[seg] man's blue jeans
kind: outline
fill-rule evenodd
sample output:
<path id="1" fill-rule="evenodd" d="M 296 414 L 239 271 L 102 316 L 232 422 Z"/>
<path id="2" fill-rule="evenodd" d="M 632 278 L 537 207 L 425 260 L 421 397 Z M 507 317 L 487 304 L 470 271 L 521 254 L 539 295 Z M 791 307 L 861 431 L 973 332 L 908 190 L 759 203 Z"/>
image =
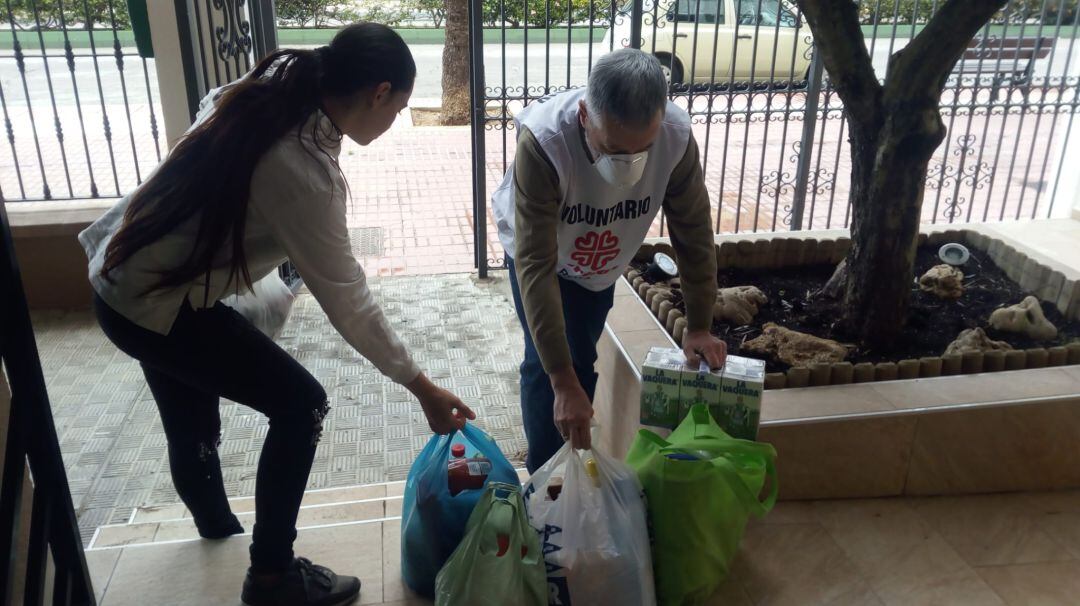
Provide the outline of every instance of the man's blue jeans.
<path id="1" fill-rule="evenodd" d="M 528 443 L 527 469 L 531 474 L 549 460 L 565 442 L 554 423 L 554 394 L 549 378 L 542 365 L 528 326 L 512 259 L 506 257 L 516 310 L 523 329 L 525 346 L 524 359 L 520 366 L 520 393 L 524 427 Z M 599 292 L 593 292 L 566 280 L 558 279 L 561 294 L 566 333 L 574 368 L 583 388 L 591 400 L 594 396 L 598 376 L 594 369 L 597 356 L 596 346 L 604 327 L 608 313 L 613 306 L 614 286 Z"/>

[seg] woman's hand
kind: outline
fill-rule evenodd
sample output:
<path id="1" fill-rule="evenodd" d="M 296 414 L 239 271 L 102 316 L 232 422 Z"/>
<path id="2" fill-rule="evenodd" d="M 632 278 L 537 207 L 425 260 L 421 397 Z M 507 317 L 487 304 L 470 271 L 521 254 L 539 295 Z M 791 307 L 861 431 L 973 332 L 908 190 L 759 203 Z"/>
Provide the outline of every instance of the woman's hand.
<path id="1" fill-rule="evenodd" d="M 462 401 L 450 392 L 435 385 L 422 373 L 405 387 L 416 396 L 432 430 L 437 434 L 444 435 L 463 428 L 467 419 L 474 420 L 477 416 Z"/>

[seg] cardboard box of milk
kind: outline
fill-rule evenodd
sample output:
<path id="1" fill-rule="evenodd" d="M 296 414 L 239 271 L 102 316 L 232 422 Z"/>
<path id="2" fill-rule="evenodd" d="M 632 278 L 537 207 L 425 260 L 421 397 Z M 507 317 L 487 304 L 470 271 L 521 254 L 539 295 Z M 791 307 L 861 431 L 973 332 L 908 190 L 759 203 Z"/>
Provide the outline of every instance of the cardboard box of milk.
<path id="1" fill-rule="evenodd" d="M 703 363 L 699 368 L 695 369 L 684 364 L 681 370 L 680 383 L 680 406 L 676 422 L 676 426 L 688 415 L 691 407 L 697 404 L 701 404 L 711 411 L 719 404 L 722 385 L 722 375 L 720 371 L 711 371 L 707 364 Z"/>
<path id="2" fill-rule="evenodd" d="M 733 437 L 750 440 L 756 439 L 760 417 L 762 395 L 764 388 L 765 363 L 759 360 L 729 355 L 722 372 L 722 383 L 719 403 L 713 414 L 714 419 Z"/>
<path id="3" fill-rule="evenodd" d="M 683 363 L 681 351 L 659 348 L 653 348 L 647 355 L 642 367 L 642 383 L 640 420 L 642 425 L 671 428 L 676 426 L 679 412 L 681 373 Z"/>

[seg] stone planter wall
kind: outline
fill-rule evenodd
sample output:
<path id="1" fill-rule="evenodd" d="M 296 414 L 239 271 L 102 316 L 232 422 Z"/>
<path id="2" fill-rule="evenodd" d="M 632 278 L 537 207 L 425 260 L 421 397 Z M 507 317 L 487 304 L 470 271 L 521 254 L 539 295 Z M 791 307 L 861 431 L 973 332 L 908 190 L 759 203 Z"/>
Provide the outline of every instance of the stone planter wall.
<path id="1" fill-rule="evenodd" d="M 785 373 L 769 373 L 764 386 L 768 390 L 937 377 L 1080 364 L 1080 343 L 1073 343 L 1067 346 L 928 357 L 891 362 L 854 364 L 847 362 L 791 368 Z M 1024 290 L 1053 305 L 1069 320 L 1080 320 L 1080 280 L 1071 279 L 1004 241 L 973 230 L 949 230 L 921 234 L 919 244 L 935 246 L 949 242 L 960 242 L 973 251 L 987 256 Z M 851 239 L 843 236 L 832 238 L 807 238 L 778 236 L 773 238 L 720 242 L 716 247 L 718 268 L 767 269 L 840 263 L 851 247 Z M 676 341 L 680 344 L 687 326 L 683 313 L 675 308 L 670 301 L 654 301 L 650 284 L 638 276 L 630 284 Z M 638 260 L 646 260 L 659 251 L 675 257 L 674 248 L 668 243 L 643 243 L 637 254 Z"/>

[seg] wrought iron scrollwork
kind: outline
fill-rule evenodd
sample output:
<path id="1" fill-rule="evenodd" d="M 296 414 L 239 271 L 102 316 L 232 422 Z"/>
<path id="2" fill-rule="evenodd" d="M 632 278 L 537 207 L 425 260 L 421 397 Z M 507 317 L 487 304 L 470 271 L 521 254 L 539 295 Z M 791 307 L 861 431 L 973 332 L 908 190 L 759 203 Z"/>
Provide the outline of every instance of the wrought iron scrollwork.
<path id="1" fill-rule="evenodd" d="M 973 135 L 960 135 L 955 139 L 956 147 L 950 153 L 960 159 L 958 165 L 950 163 L 947 158 L 941 163 L 935 165 L 927 171 L 926 186 L 931 189 L 944 191 L 953 187 L 954 193 L 946 196 L 942 210 L 942 216 L 951 222 L 962 215 L 964 205 L 968 202 L 967 197 L 958 193 L 962 187 L 971 190 L 981 190 L 992 180 L 994 169 L 987 161 L 968 163 L 969 157 L 977 151 L 977 137 Z"/>
<path id="2" fill-rule="evenodd" d="M 788 163 L 796 166 L 791 168 L 771 171 L 767 176 L 763 176 L 759 182 L 759 190 L 762 194 L 777 199 L 781 196 L 793 194 L 797 183 L 797 168 L 802 151 L 802 141 L 795 141 L 791 146 L 791 152 L 787 159 Z M 833 190 L 837 176 L 826 168 L 820 168 L 815 170 L 810 170 L 807 175 L 807 192 L 820 196 Z M 791 227 L 793 209 L 792 204 L 787 203 L 782 206 L 784 213 L 782 221 L 785 226 Z"/>
<path id="3" fill-rule="evenodd" d="M 227 62 L 252 51 L 251 27 L 244 10 L 245 0 L 213 0 L 213 7 L 222 13 L 224 20 L 223 24 L 215 27 L 215 37 L 217 41 L 216 50 L 219 60 Z"/>

